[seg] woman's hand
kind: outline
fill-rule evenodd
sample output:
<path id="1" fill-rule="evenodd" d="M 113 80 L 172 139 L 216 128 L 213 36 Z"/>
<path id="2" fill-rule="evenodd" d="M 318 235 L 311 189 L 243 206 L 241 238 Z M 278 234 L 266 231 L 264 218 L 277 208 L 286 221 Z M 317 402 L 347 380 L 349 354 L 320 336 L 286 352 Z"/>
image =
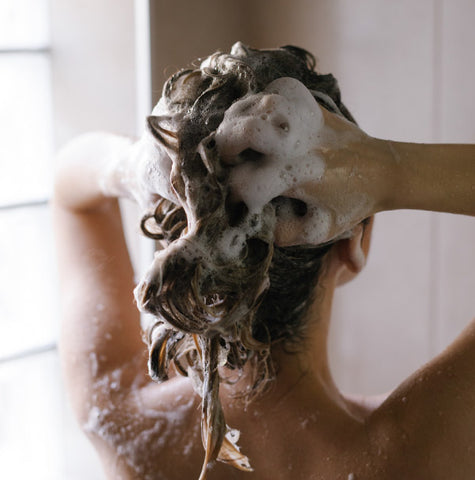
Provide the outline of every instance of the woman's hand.
<path id="1" fill-rule="evenodd" d="M 281 78 L 271 83 L 262 93 L 248 96 L 234 103 L 226 113 L 216 135 L 217 144 L 224 163 L 233 166 L 230 178 L 232 193 L 235 201 L 243 201 L 251 211 L 260 211 L 264 205 L 272 201 L 276 204 L 277 217 L 276 242 L 281 245 L 300 244 L 319 244 L 343 235 L 359 222 L 377 211 L 384 199 L 384 163 L 377 158 L 379 153 L 374 140 L 348 121 L 321 108 L 306 87 L 300 81 L 290 78 Z"/>
<path id="2" fill-rule="evenodd" d="M 58 154 L 58 168 L 56 176 L 55 191 L 56 201 L 64 206 L 73 210 L 87 210 L 96 208 L 109 198 L 124 197 L 135 200 L 144 211 L 152 207 L 161 196 L 174 201 L 175 197 L 170 185 L 169 178 L 171 167 L 171 161 L 165 149 L 147 131 L 140 140 L 134 143 L 128 138 L 106 133 L 92 133 L 83 135 L 69 142 Z"/>

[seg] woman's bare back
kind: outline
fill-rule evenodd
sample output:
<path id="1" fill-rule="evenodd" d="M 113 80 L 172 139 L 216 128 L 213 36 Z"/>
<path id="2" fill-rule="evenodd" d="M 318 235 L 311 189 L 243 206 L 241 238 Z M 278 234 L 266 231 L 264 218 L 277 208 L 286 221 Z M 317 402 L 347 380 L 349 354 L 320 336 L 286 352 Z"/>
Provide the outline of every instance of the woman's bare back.
<path id="1" fill-rule="evenodd" d="M 281 391 L 278 387 L 243 408 L 242 401 L 231 398 L 235 387 L 223 387 L 223 405 L 230 425 L 241 431 L 241 449 L 250 459 L 254 472 L 242 472 L 218 462 L 209 467 L 208 479 L 212 480 L 231 479 L 287 480 L 306 479 L 345 480 L 448 479 L 472 479 L 475 468 L 475 442 L 474 415 L 466 405 L 475 395 L 463 389 L 466 384 L 457 373 L 460 348 L 469 341 L 475 326 L 473 323 L 448 350 L 418 371 L 378 405 L 371 398 L 351 399 L 317 396 L 313 400 L 311 375 L 303 375 Z M 111 479 L 173 480 L 198 478 L 204 456 L 200 431 L 200 399 L 194 392 L 188 379 L 175 377 L 159 386 L 142 378 L 114 408 L 109 402 L 109 415 L 99 415 L 95 428 L 89 428 L 89 433 L 100 453 Z M 98 415 L 95 409 L 90 415 Z"/>

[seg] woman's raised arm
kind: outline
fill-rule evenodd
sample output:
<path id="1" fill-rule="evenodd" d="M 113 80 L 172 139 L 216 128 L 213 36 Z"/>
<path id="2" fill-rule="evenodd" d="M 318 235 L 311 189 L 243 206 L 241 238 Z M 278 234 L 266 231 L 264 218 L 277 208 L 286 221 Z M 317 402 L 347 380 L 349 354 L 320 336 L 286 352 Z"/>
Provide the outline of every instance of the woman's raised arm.
<path id="1" fill-rule="evenodd" d="M 137 148 L 147 147 L 122 138 L 104 134 L 95 134 L 81 137 L 71 143 L 61 152 L 54 199 L 54 210 L 63 306 L 60 352 L 65 381 L 72 405 L 80 424 L 96 447 L 110 478 L 144 478 L 145 472 L 163 471 L 166 477 L 172 470 L 183 478 L 190 478 L 199 468 L 202 453 L 196 427 L 199 423 L 198 404 L 190 383 L 180 376 L 157 386 L 147 375 L 147 349 L 142 340 L 139 313 L 133 297 L 134 274 L 124 237 L 117 195 L 131 197 L 145 205 L 157 195 L 154 190 L 162 178 L 156 175 L 147 175 L 150 156 L 137 155 Z M 186 433 L 194 445 L 183 463 L 181 439 Z M 173 443 L 162 439 L 172 431 L 176 433 Z M 196 434 L 189 434 L 191 424 Z M 174 415 L 166 414 L 173 409 Z"/>
<path id="2" fill-rule="evenodd" d="M 86 422 L 91 408 L 91 399 L 99 393 L 98 388 L 115 371 L 121 373 L 122 388 L 140 370 L 146 373 L 145 347 L 141 339 L 139 315 L 133 299 L 134 274 L 124 238 L 118 201 L 113 196 L 110 163 L 121 160 L 130 148 L 131 140 L 107 134 L 90 134 L 73 141 L 59 153 L 59 163 L 53 203 L 62 296 L 62 321 L 60 347 L 61 358 L 66 381 L 75 410 L 82 421 Z M 137 368 L 137 362 L 141 362 L 141 367 Z"/>
<path id="3" fill-rule="evenodd" d="M 375 140 L 385 143 L 389 151 L 389 155 L 394 165 L 393 169 L 396 177 L 393 185 L 388 185 L 392 191 L 383 209 L 418 209 L 475 216 L 475 144 L 422 144 Z"/>

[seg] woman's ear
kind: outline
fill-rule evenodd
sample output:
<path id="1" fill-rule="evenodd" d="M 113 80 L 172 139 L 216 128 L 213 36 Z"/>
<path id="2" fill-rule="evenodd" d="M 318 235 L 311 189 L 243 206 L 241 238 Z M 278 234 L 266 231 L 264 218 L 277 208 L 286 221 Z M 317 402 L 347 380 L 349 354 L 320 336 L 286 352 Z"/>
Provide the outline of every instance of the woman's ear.
<path id="1" fill-rule="evenodd" d="M 335 251 L 339 265 L 337 276 L 337 285 L 341 285 L 351 280 L 362 270 L 366 263 L 367 256 L 369 251 L 373 221 L 373 216 L 371 218 L 360 223 L 354 228 L 352 237 L 339 241 L 335 246 Z"/>

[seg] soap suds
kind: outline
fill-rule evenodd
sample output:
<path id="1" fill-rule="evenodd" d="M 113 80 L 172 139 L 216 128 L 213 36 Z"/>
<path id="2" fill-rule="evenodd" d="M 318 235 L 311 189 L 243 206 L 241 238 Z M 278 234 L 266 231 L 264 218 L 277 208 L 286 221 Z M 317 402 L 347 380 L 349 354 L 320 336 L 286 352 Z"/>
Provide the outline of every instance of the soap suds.
<path id="1" fill-rule="evenodd" d="M 323 125 L 322 113 L 310 92 L 302 83 L 295 79 L 285 77 L 271 82 L 261 93 L 249 95 L 234 103 L 226 112 L 223 120 L 216 133 L 216 141 L 219 150 L 225 161 L 237 161 L 232 159 L 248 149 L 258 152 L 262 157 L 253 162 L 244 161 L 232 169 L 230 180 L 231 189 L 239 193 L 251 212 L 260 213 L 264 205 L 291 188 L 296 184 L 311 179 L 320 179 L 324 171 L 324 162 L 314 152 L 313 146 L 315 137 Z"/>
<path id="2" fill-rule="evenodd" d="M 156 202 L 157 198 L 162 197 L 177 203 L 177 199 L 170 183 L 170 176 L 172 164 L 170 154 L 165 147 L 155 140 L 150 130 L 146 130 L 137 142 L 133 143 L 128 139 L 118 138 L 122 142 L 118 145 L 112 144 L 109 148 L 110 153 L 104 157 L 104 168 L 105 174 L 101 181 L 100 187 L 103 193 L 107 196 L 129 197 L 136 201 L 142 209 L 147 209 Z M 113 139 L 104 138 L 111 143 Z"/>
<path id="3" fill-rule="evenodd" d="M 118 456 L 142 478 L 146 480 L 152 480 L 156 478 L 156 457 L 150 454 L 165 446 L 169 448 L 180 448 L 185 456 L 189 456 L 198 436 L 196 430 L 190 441 L 183 447 L 182 439 L 177 436 L 177 431 L 181 431 L 190 414 L 194 409 L 195 401 L 192 395 L 189 399 L 176 398 L 172 409 L 163 410 L 148 408 L 140 401 L 140 395 L 138 389 L 132 385 L 132 395 L 135 399 L 136 406 L 130 410 L 124 408 L 127 402 L 123 397 L 124 393 L 121 388 L 122 369 L 118 368 L 109 373 L 97 378 L 93 386 L 95 393 L 92 398 L 87 419 L 83 425 L 83 429 L 86 433 L 99 437 L 117 452 Z"/>
<path id="4" fill-rule="evenodd" d="M 94 378 L 96 378 L 98 374 L 98 360 L 97 356 L 95 352 L 90 352 L 89 355 L 89 359 L 91 371 L 91 376 Z"/>
<path id="5" fill-rule="evenodd" d="M 320 204 L 316 193 L 309 195 L 305 193 L 305 184 L 317 185 L 324 177 L 326 166 L 323 155 L 357 140 L 357 134 L 351 130 L 337 133 L 324 125 L 322 111 L 312 94 L 300 81 L 292 78 L 279 78 L 268 85 L 262 92 L 248 95 L 234 103 L 226 112 L 224 118 L 217 131 L 216 141 L 224 162 L 233 166 L 230 177 L 230 185 L 235 197 L 245 203 L 251 212 L 259 214 L 263 206 L 279 196 L 290 196 L 305 201 L 308 207 L 308 214 L 299 222 L 306 225 L 299 242 L 316 245 L 335 239 L 351 237 L 348 227 L 357 218 L 364 219 L 374 202 L 367 194 L 351 192 L 351 202 L 344 201 L 345 192 L 339 192 L 341 205 L 351 204 L 351 211 L 345 211 L 343 207 L 332 210 Z M 292 214 L 284 209 L 281 213 L 280 220 L 292 218 Z"/>

